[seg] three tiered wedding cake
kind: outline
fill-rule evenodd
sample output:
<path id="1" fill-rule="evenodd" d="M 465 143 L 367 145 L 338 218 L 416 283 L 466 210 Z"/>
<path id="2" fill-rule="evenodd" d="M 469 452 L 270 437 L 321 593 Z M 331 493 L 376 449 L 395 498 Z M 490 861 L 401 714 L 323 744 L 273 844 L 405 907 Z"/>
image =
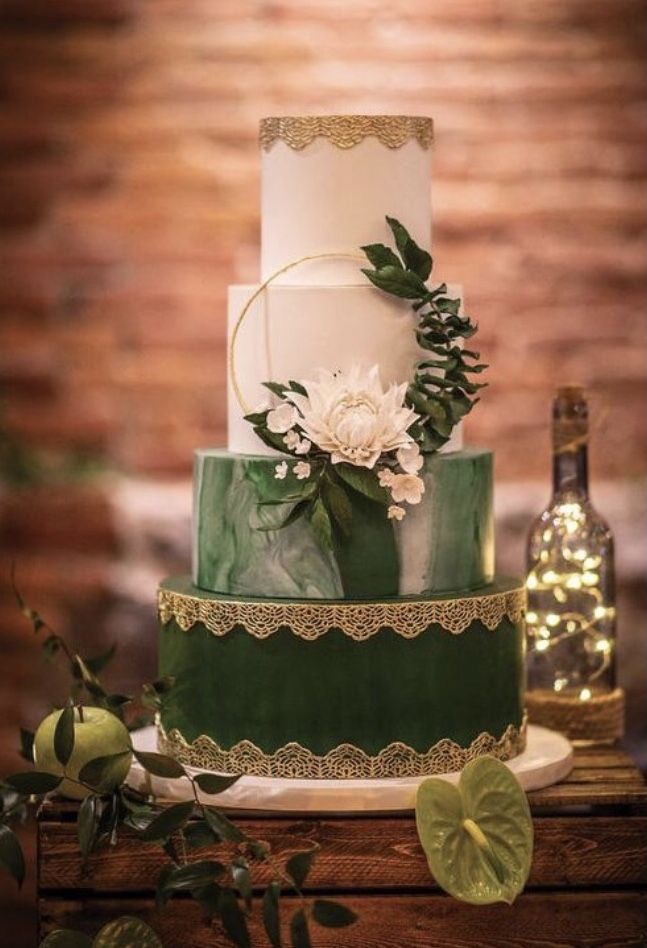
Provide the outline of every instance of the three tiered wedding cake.
<path id="1" fill-rule="evenodd" d="M 195 452 L 193 576 L 164 581 L 159 591 L 161 673 L 176 678 L 159 723 L 159 747 L 185 763 L 222 771 L 268 776 L 326 778 L 413 776 L 455 770 L 483 752 L 508 760 L 525 745 L 523 584 L 493 574 L 492 453 L 462 448 L 461 422 L 482 387 L 478 354 L 463 344 L 477 329 L 463 311 L 460 287 L 430 282 L 432 259 L 424 249 L 431 233 L 429 152 L 433 137 L 431 119 L 401 116 L 331 116 L 316 118 L 272 118 L 261 121 L 262 187 L 262 283 L 231 287 L 229 299 L 229 447 Z"/>

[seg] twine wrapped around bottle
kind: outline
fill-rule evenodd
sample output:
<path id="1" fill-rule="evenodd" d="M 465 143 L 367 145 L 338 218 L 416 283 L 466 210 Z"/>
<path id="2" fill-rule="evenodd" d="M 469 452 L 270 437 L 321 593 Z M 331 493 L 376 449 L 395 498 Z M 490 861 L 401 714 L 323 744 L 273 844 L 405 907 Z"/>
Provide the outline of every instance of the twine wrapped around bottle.
<path id="1" fill-rule="evenodd" d="M 526 704 L 530 723 L 560 731 L 571 740 L 595 743 L 606 743 L 613 742 L 624 735 L 625 708 L 625 694 L 623 688 L 617 688 L 607 694 L 595 695 L 587 700 L 583 700 L 577 696 L 560 695 L 548 690 L 531 690 L 526 693 Z"/>

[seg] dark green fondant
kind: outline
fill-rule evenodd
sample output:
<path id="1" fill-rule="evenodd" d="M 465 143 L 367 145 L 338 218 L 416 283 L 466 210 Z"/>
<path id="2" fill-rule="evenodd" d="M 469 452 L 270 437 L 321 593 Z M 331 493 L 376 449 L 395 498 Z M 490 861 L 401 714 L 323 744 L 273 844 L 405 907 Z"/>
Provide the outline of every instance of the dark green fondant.
<path id="1" fill-rule="evenodd" d="M 386 627 L 361 643 L 334 629 L 309 642 L 284 628 L 260 640 L 240 628 L 218 637 L 199 623 L 184 632 L 172 619 L 160 632 L 160 674 L 175 676 L 176 684 L 161 716 L 166 731 L 177 728 L 189 742 L 205 734 L 227 749 L 241 740 L 250 740 L 268 754 L 294 740 L 320 755 L 347 741 L 373 755 L 394 741 L 402 741 L 421 753 L 445 737 L 465 747 L 484 730 L 499 738 L 509 724 L 520 726 L 523 713 L 524 665 L 524 638 L 522 625 L 505 617 L 493 632 L 477 621 L 458 635 L 435 624 L 409 640 Z M 206 599 L 218 597 L 198 591 L 184 579 L 165 582 L 164 588 Z M 500 580 L 477 594 L 516 588 L 519 582 Z"/>
<path id="2" fill-rule="evenodd" d="M 420 505 L 406 505 L 406 517 L 398 523 L 387 519 L 385 508 L 352 494 L 354 514 L 350 537 L 332 552 L 321 550 L 305 517 L 285 529 L 267 530 L 283 520 L 291 507 L 261 506 L 258 501 L 284 495 L 287 482 L 275 480 L 275 465 L 280 458 L 236 455 L 221 449 L 196 452 L 194 480 L 194 582 L 201 588 L 226 594 L 315 599 L 367 599 L 473 589 L 490 581 L 493 573 L 492 452 L 475 450 L 436 454 L 426 458 L 422 473 L 426 488 Z"/>

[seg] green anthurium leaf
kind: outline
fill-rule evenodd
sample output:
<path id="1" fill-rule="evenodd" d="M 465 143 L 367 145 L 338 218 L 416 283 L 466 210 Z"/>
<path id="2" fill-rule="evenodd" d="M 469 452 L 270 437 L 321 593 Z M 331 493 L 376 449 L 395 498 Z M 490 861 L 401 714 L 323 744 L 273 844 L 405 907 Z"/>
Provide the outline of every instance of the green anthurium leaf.
<path id="1" fill-rule="evenodd" d="M 154 930 L 142 920 L 131 916 L 124 916 L 108 923 L 100 930 L 93 943 L 93 948 L 134 948 L 163 948 L 162 943 Z"/>
<path id="2" fill-rule="evenodd" d="M 306 915 L 302 908 L 292 916 L 290 927 L 290 935 L 292 948 L 311 948 L 312 944 L 310 937 L 308 923 Z"/>
<path id="3" fill-rule="evenodd" d="M 20 749 L 20 756 L 30 763 L 34 762 L 33 754 L 34 732 L 20 727 L 20 740 L 21 744 Z"/>
<path id="4" fill-rule="evenodd" d="M 194 781 L 204 793 L 215 795 L 222 792 L 230 787 L 240 779 L 241 775 L 222 775 L 204 772 L 199 774 L 194 777 Z"/>
<path id="5" fill-rule="evenodd" d="M 68 763 L 73 751 L 75 738 L 74 731 L 74 726 L 75 710 L 73 706 L 67 706 L 61 712 L 56 723 L 54 734 L 54 749 L 57 760 L 64 766 Z"/>
<path id="6" fill-rule="evenodd" d="M 382 244 L 375 244 L 365 245 L 360 248 L 366 255 L 372 266 L 378 270 L 386 266 L 392 266 L 398 268 L 403 269 L 402 263 L 394 252 L 389 248 Z"/>
<path id="7" fill-rule="evenodd" d="M 273 882 L 268 885 L 263 897 L 262 911 L 264 927 L 272 948 L 282 948 L 282 944 L 280 927 L 279 903 L 281 892 L 280 884 L 276 882 Z"/>
<path id="8" fill-rule="evenodd" d="M 354 490 L 362 494 L 372 500 L 385 505 L 389 504 L 389 496 L 386 490 L 380 486 L 376 472 L 373 470 L 348 464 L 339 464 L 335 466 L 335 473 Z"/>
<path id="9" fill-rule="evenodd" d="M 157 753 L 133 750 L 134 755 L 143 768 L 152 775 L 165 778 L 176 779 L 185 776 L 184 768 L 179 763 L 169 756 Z"/>
<path id="10" fill-rule="evenodd" d="M 294 882 L 296 888 L 301 889 L 308 875 L 318 849 L 316 848 L 310 850 L 299 852 L 290 857 L 286 865 L 287 872 Z"/>
<path id="11" fill-rule="evenodd" d="M 39 771 L 30 771 L 15 774 L 5 778 L 5 782 L 20 793 L 29 795 L 33 794 L 38 795 L 45 794 L 54 791 L 59 785 L 63 778 L 59 776 Z"/>
<path id="12" fill-rule="evenodd" d="M 357 920 L 357 916 L 353 911 L 342 904 L 331 900 L 316 899 L 313 904 L 312 911 L 313 917 L 316 922 L 324 927 L 337 928 L 349 926 Z"/>
<path id="13" fill-rule="evenodd" d="M 140 834 L 140 838 L 145 841 L 161 841 L 166 839 L 185 825 L 193 813 L 193 802 L 187 801 L 172 805 L 160 812 L 155 818 Z"/>
<path id="14" fill-rule="evenodd" d="M 407 268 L 415 273 L 421 280 L 425 281 L 429 278 L 432 268 L 432 259 L 429 253 L 418 246 L 401 223 L 395 219 L 387 216 L 386 220 L 394 236 L 398 250 Z"/>
<path id="15" fill-rule="evenodd" d="M 361 273 L 364 273 L 373 285 L 387 293 L 406 299 L 418 299 L 425 295 L 427 291 L 424 282 L 415 273 L 391 265 L 387 265 L 377 270 L 362 269 Z"/>
<path id="16" fill-rule="evenodd" d="M 39 948 L 93 948 L 93 943 L 92 938 L 81 932 L 65 929 L 57 929 L 46 936 L 40 943 Z"/>
<path id="17" fill-rule="evenodd" d="M 223 888 L 220 893 L 218 904 L 218 912 L 226 932 L 234 943 L 241 948 L 251 948 L 251 942 L 246 921 L 235 894 L 232 889 Z"/>
<path id="18" fill-rule="evenodd" d="M 22 887 L 25 876 L 25 862 L 22 848 L 18 839 L 10 827 L 4 824 L 0 824 L 0 863 L 13 878 L 17 883 L 19 888 Z"/>
<path id="19" fill-rule="evenodd" d="M 97 790 L 111 789 L 122 781 L 125 761 L 131 757 L 131 751 L 127 750 L 122 752 L 95 758 L 87 762 L 80 770 L 78 778 L 82 783 Z"/>
<path id="20" fill-rule="evenodd" d="M 419 786 L 416 803 L 416 825 L 432 874 L 442 888 L 455 897 L 473 904 L 488 904 L 501 901 L 511 904 L 524 887 L 530 870 L 533 845 L 533 826 L 526 795 L 516 778 L 503 763 L 490 756 L 483 756 L 469 763 L 463 770 L 457 787 L 439 778 L 429 778 Z"/>

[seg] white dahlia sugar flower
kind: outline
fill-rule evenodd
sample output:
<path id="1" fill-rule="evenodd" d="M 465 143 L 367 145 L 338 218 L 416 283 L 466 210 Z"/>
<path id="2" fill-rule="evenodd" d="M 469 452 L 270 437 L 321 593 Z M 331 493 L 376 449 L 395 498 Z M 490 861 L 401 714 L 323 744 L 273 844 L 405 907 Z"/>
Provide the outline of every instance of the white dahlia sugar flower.
<path id="1" fill-rule="evenodd" d="M 282 480 L 286 478 L 288 471 L 288 466 L 286 460 L 275 465 L 275 473 L 274 475 L 275 479 Z"/>
<path id="2" fill-rule="evenodd" d="M 394 451 L 412 443 L 413 439 L 406 431 L 417 419 L 417 415 L 403 404 L 407 385 L 393 385 L 384 391 L 380 382 L 378 366 L 374 366 L 367 371 L 354 365 L 349 372 L 332 373 L 326 370 L 319 370 L 317 381 L 303 382 L 307 395 L 290 392 L 287 396 L 297 407 L 301 415 L 298 423 L 309 439 L 323 451 L 329 453 L 333 464 L 346 462 L 361 467 L 372 468 L 383 453 Z"/>
<path id="3" fill-rule="evenodd" d="M 294 426 L 298 419 L 298 415 L 293 405 L 288 402 L 284 402 L 277 407 L 269 411 L 267 417 L 267 427 L 271 433 L 283 433 L 287 432 Z"/>
<path id="4" fill-rule="evenodd" d="M 293 472 L 296 476 L 298 480 L 303 480 L 309 478 L 311 473 L 311 466 L 308 462 L 300 461 L 294 465 Z"/>
<path id="5" fill-rule="evenodd" d="M 394 474 L 389 487 L 393 499 L 396 503 L 405 502 L 412 504 L 419 504 L 425 489 L 423 479 L 413 474 Z"/>
<path id="6" fill-rule="evenodd" d="M 393 519 L 397 521 L 401 521 L 404 517 L 406 512 L 404 508 L 400 506 L 396 505 L 390 505 L 387 511 L 387 515 L 389 519 Z"/>
<path id="7" fill-rule="evenodd" d="M 396 454 L 397 460 L 404 472 L 408 474 L 417 474 L 424 464 L 424 459 L 417 443 L 414 442 L 399 449 Z"/>

